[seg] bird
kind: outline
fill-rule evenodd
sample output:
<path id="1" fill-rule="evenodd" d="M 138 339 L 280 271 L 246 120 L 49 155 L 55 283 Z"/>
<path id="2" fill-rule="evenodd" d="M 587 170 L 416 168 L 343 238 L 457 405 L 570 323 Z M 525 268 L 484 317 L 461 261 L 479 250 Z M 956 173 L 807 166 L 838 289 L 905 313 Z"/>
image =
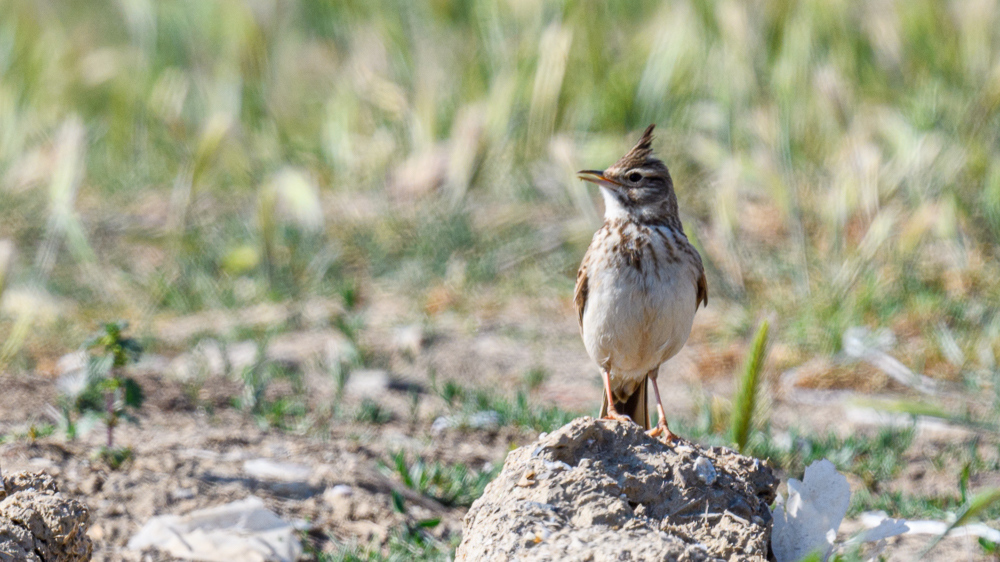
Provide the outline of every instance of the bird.
<path id="1" fill-rule="evenodd" d="M 669 443 L 680 440 L 669 428 L 657 381 L 660 366 L 680 351 L 689 337 L 696 311 L 708 302 L 708 289 L 702 258 L 684 233 L 672 178 L 666 165 L 652 153 L 654 123 L 647 127 L 636 145 L 611 166 L 603 170 L 580 170 L 578 178 L 598 185 L 605 205 L 603 226 L 595 233 L 578 270 L 574 299 L 583 341 L 588 354 L 601 370 L 604 389 L 600 418 L 635 422 L 654 437 L 663 436 Z M 655 396 L 658 420 L 655 427 L 651 427 L 647 401 L 647 382 L 651 383 Z"/>

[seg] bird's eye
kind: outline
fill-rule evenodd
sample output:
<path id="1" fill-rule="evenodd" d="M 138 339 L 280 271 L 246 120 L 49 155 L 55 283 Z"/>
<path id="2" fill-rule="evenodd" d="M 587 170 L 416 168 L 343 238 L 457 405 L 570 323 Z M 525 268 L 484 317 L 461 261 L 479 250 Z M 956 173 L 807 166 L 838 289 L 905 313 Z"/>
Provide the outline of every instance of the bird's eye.
<path id="1" fill-rule="evenodd" d="M 628 180 L 631 182 L 635 183 L 641 180 L 642 179 L 642 175 L 638 172 L 634 172 L 630 174 L 629 173 Z"/>

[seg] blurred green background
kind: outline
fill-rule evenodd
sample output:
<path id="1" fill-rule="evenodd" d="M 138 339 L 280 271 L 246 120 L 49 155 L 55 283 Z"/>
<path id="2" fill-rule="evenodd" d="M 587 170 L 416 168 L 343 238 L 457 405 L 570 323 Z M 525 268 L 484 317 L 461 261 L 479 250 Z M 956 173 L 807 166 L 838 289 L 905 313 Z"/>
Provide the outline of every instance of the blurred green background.
<path id="1" fill-rule="evenodd" d="M 454 547 L 463 511 L 494 475 L 506 451 L 596 405 L 601 390 L 577 335 L 572 299 L 576 270 L 602 214 L 600 198 L 574 172 L 614 163 L 649 123 L 657 124 L 655 147 L 673 174 L 686 231 L 706 262 L 710 297 L 679 363 L 710 391 L 679 381 L 669 416 L 683 436 L 722 445 L 732 386 L 757 325 L 770 320 L 770 352 L 752 359 L 763 371 L 761 407 L 743 412 L 755 421 L 748 451 L 795 477 L 811 459 L 830 458 L 853 480 L 852 514 L 882 508 L 894 516 L 946 518 L 968 502 L 967 491 L 1000 483 L 1000 452 L 995 441 L 1000 401 L 1000 9 L 998 0 L 679 0 L 673 1 L 405 0 L 0 0 L 0 378 L 28 382 L 16 396 L 53 395 L 59 358 L 79 347 L 101 322 L 125 318 L 156 362 L 196 354 L 204 331 L 235 348 L 251 340 L 240 387 L 183 382 L 191 407 L 173 418 L 211 420 L 230 405 L 253 413 L 259 427 L 364 444 L 406 486 L 447 498 L 451 511 L 443 557 Z M 970 432 L 926 447 L 918 428 L 881 426 L 877 432 L 781 395 L 784 386 L 855 390 L 838 396 L 919 396 L 844 348 L 844 334 L 860 326 L 865 343 L 939 383 L 940 394 L 881 407 L 945 418 Z M 308 345 L 310 330 L 342 333 L 352 354 L 328 366 L 338 386 L 334 405 L 303 382 L 266 396 L 269 382 L 294 378 L 265 350 L 272 335 Z M 424 377 L 356 404 L 339 405 L 351 369 L 401 370 Z M 487 450 L 470 453 L 430 433 L 443 412 L 487 413 L 523 433 L 478 428 L 455 439 Z M 6 439 L 18 440 L 20 421 L 33 445 L 44 407 L 8 397 Z M 407 456 L 395 451 L 395 431 L 428 446 Z M 403 559 L 417 559 L 405 540 Z M 490 316 L 504 318 L 480 332 Z"/>
<path id="2" fill-rule="evenodd" d="M 708 339 L 717 347 L 748 335 L 763 311 L 775 315 L 776 364 L 795 365 L 815 354 L 835 352 L 849 326 L 890 327 L 900 338 L 909 367 L 977 388 L 992 387 L 1000 330 L 997 242 L 1000 229 L 1000 11 L 996 1 L 640 1 L 241 1 L 121 0 L 114 2 L 5 0 L 0 27 L 0 286 L 3 290 L 0 365 L 16 374 L 77 346 L 100 319 L 128 318 L 140 329 L 157 316 L 322 297 L 353 303 L 374 283 L 405 296 L 432 314 L 476 305 L 484 292 L 494 299 L 571 298 L 575 269 L 601 214 L 600 200 L 572 172 L 611 164 L 648 122 L 658 124 L 656 148 L 672 169 L 687 230 L 706 260 L 713 308 Z"/>

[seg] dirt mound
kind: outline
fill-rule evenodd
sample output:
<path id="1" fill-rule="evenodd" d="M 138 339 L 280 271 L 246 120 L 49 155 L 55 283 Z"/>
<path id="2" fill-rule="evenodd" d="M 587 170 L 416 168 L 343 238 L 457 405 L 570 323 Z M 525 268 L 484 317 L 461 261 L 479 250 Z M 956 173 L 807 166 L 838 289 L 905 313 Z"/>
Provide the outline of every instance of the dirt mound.
<path id="1" fill-rule="evenodd" d="M 49 475 L 20 472 L 2 478 L 2 488 L 0 492 L 0 562 L 70 562 L 90 560 L 93 546 L 86 533 L 89 516 L 87 506 L 73 499 L 64 497 L 59 493 L 53 478 Z"/>
<path id="2" fill-rule="evenodd" d="M 691 444 L 668 445 L 649 437 L 636 425 L 583 417 L 510 453 L 501 472 L 465 517 L 463 538 L 456 560 L 578 560 L 582 561 L 657 560 L 697 561 L 712 560 L 767 561 L 771 529 L 770 506 L 778 483 L 770 468 L 762 462 L 719 447 L 707 449 Z"/>

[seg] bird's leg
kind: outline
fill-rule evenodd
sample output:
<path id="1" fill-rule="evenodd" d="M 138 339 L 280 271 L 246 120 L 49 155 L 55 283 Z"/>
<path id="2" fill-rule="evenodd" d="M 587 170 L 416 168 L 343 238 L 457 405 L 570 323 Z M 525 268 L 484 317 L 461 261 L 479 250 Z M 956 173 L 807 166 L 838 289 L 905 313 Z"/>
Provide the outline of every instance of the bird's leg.
<path id="1" fill-rule="evenodd" d="M 677 442 L 680 438 L 669 429 L 657 384 L 657 376 L 650 376 L 653 387 L 657 405 L 658 422 L 655 427 L 646 433 L 653 437 L 664 435 L 667 442 L 672 443 Z"/>
<path id="2" fill-rule="evenodd" d="M 618 413 L 614 405 L 614 397 L 611 391 L 610 372 L 606 369 L 602 369 L 603 380 L 608 402 L 608 411 L 602 419 L 610 419 L 620 421 L 627 421 L 632 422 L 631 418 L 625 415 Z"/>

